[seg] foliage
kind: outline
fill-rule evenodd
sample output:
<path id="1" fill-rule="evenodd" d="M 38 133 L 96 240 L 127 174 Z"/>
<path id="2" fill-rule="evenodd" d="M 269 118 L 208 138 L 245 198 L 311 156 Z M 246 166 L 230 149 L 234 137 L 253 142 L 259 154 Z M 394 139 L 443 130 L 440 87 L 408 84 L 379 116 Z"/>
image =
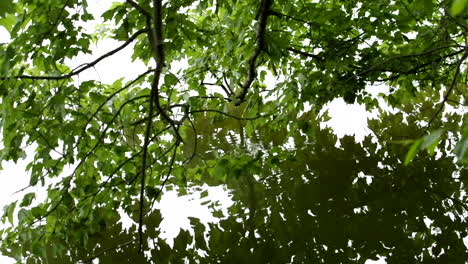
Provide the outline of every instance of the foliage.
<path id="1" fill-rule="evenodd" d="M 468 257 L 461 238 L 466 237 L 466 175 L 468 131 L 466 117 L 459 114 L 466 103 L 466 59 L 468 52 L 465 1 L 355 1 L 255 1 L 131 0 L 115 3 L 102 16 L 111 26 L 104 36 L 89 33 L 78 23 L 94 20 L 84 0 L 18 0 L 1 2 L 0 24 L 10 32 L 13 41 L 0 45 L 0 117 L 4 147 L 0 153 L 1 159 L 17 161 L 25 156 L 25 145 L 36 145 L 34 159 L 28 166 L 31 186 L 47 185 L 47 200 L 37 201 L 34 193 L 26 194 L 23 200 L 5 207 L 4 219 L 15 226 L 2 231 L 2 252 L 17 259 L 19 263 L 74 263 L 98 258 L 104 263 L 149 262 L 142 251 L 148 250 L 153 261 L 177 263 L 182 261 L 268 263 L 362 263 L 365 259 L 386 256 L 388 263 L 462 263 Z M 193 219 L 194 235 L 182 231 L 172 249 L 158 237 L 160 216 L 153 206 L 168 183 L 187 191 L 202 184 L 226 184 L 233 193 L 236 203 L 219 226 L 205 227 Z M 318 113 L 327 102 L 339 97 L 350 103 L 363 103 L 370 109 L 379 109 L 379 102 L 369 92 L 373 85 L 388 85 L 391 92 L 379 96 L 399 112 L 391 115 L 381 110 L 380 120 L 369 124 L 377 137 L 377 144 L 368 137 L 361 145 L 348 138 L 343 138 L 341 148 L 334 147 L 336 140 L 329 132 L 320 130 Z M 129 80 L 121 78 L 108 85 L 95 80 L 80 82 L 75 77 L 130 45 L 134 45 L 132 59 L 146 62 L 148 70 Z M 65 61 L 90 52 L 92 43 L 105 37 L 120 41 L 119 47 L 73 70 Z M 139 224 L 127 232 L 121 229 L 117 209 L 122 209 Z M 183 70 L 172 66 L 181 61 L 189 62 Z M 443 111 L 447 105 L 458 108 L 458 112 Z M 72 167 L 71 174 L 63 174 L 66 167 Z M 269 84 L 269 73 L 277 80 Z"/>
<path id="2" fill-rule="evenodd" d="M 468 3 L 468 1 L 464 0 L 454 0 L 451 7 L 451 14 L 455 16 L 461 13 L 467 5 Z"/>

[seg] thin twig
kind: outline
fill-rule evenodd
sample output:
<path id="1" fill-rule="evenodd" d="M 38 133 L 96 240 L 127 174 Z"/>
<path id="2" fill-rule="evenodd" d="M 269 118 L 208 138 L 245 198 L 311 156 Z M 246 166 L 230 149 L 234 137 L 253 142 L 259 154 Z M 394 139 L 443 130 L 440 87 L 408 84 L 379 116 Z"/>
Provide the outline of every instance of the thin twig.
<path id="1" fill-rule="evenodd" d="M 154 109 L 154 103 L 156 99 L 156 94 L 155 87 L 159 86 L 159 82 L 161 71 L 161 65 L 157 65 L 157 67 L 154 78 L 151 93 L 149 104 L 149 110 L 147 120 L 145 136 L 144 138 L 143 151 L 142 165 L 140 175 L 141 173 L 140 194 L 140 204 L 139 225 L 138 229 L 139 237 L 139 248 L 138 252 L 140 253 L 142 252 L 143 238 L 143 219 L 144 197 L 144 190 L 145 186 L 146 174 L 147 165 L 146 165 L 148 153 L 148 146 L 150 142 L 150 135 L 153 121 Z"/>
<path id="2" fill-rule="evenodd" d="M 126 2 L 130 4 L 130 5 L 136 9 L 142 14 L 147 17 L 151 17 L 151 16 L 150 12 L 149 12 L 137 3 L 132 0 L 126 0 Z"/>
<path id="3" fill-rule="evenodd" d="M 169 168 L 165 178 L 164 178 L 158 191 L 153 199 L 151 206 L 148 212 L 149 213 L 151 212 L 154 205 L 154 203 L 162 192 L 162 191 L 170 176 L 175 160 L 175 158 L 180 141 L 176 141 L 174 151 L 170 161 Z"/>
<path id="4" fill-rule="evenodd" d="M 217 84 L 213 83 L 202 82 L 201 85 L 203 85 L 208 86 L 206 85 L 212 86 L 216 86 L 221 87 L 228 97 L 232 96 L 231 95 L 230 89 L 229 91 L 221 82 L 221 84 Z"/>
<path id="5" fill-rule="evenodd" d="M 313 22 L 305 20 L 290 16 L 290 15 L 285 14 L 272 10 L 270 12 L 271 15 L 281 18 L 285 18 L 296 21 L 306 24 L 311 25 L 313 24 Z"/>
<path id="6" fill-rule="evenodd" d="M 274 112 L 264 115 L 260 115 L 255 117 L 239 117 L 219 110 L 211 109 L 201 109 L 197 110 L 193 110 L 188 113 L 191 114 L 198 113 L 211 112 L 220 114 L 239 120 L 254 120 L 267 117 L 276 112 L 278 111 L 274 111 Z"/>
<path id="7" fill-rule="evenodd" d="M 192 128 L 194 135 L 194 139 L 193 150 L 194 148 L 192 155 L 183 163 L 186 164 L 192 161 L 195 156 L 197 152 L 198 144 L 198 134 L 195 125 L 191 119 L 189 118 L 187 118 Z"/>
<path id="8" fill-rule="evenodd" d="M 86 66 L 82 67 L 71 72 L 67 74 L 58 76 L 35 76 L 27 75 L 5 76 L 0 76 L 0 80 L 15 79 L 19 79 L 42 80 L 57 80 L 68 79 L 94 66 L 98 63 L 104 59 L 113 55 L 126 47 L 130 44 L 140 35 L 148 31 L 144 29 L 138 31 L 134 34 L 126 41 L 122 45 L 115 49 L 110 51 L 91 62 L 86 64 Z"/>
<path id="9" fill-rule="evenodd" d="M 124 243 L 119 244 L 105 249 L 101 251 L 89 258 L 83 261 L 82 263 L 92 263 L 92 261 L 105 253 L 111 250 L 118 249 L 122 247 L 126 246 L 132 243 L 137 239 L 135 237 L 135 239 L 128 241 Z"/>

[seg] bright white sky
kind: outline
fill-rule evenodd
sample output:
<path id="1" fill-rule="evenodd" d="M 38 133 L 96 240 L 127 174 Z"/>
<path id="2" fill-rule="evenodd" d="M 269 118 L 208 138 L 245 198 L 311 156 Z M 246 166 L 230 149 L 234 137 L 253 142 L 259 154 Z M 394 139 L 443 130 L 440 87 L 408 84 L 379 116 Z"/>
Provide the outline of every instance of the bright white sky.
<path id="1" fill-rule="evenodd" d="M 188 217 L 195 217 L 200 218 L 202 223 L 215 222 L 217 221 L 206 205 L 201 205 L 206 200 L 218 200 L 221 208 L 228 208 L 232 203 L 226 190 L 221 187 L 206 187 L 209 191 L 209 195 L 203 199 L 199 198 L 199 193 L 178 198 L 176 190 L 167 192 L 162 196 L 161 202 L 158 206 L 164 218 L 161 224 L 161 229 L 164 237 L 172 244 L 172 240 L 177 234 L 181 228 L 191 231 Z M 341 99 L 336 99 L 327 106 L 331 120 L 321 125 L 331 127 L 340 138 L 345 135 L 355 135 L 357 140 L 361 140 L 371 132 L 367 127 L 367 118 L 374 115 L 367 114 L 363 105 L 348 105 Z M 99 80 L 104 83 L 111 83 L 117 78 L 123 76 L 131 78 L 143 72 L 147 69 L 143 63 L 134 63 L 130 61 L 132 45 L 98 64 L 95 68 L 82 73 L 76 81 L 82 81 L 90 79 Z M 0 172 L 0 179 L 3 179 L 0 188 L 0 208 L 9 203 L 20 198 L 24 192 L 13 196 L 14 192 L 28 185 L 28 178 L 25 168 L 30 158 L 20 161 L 16 164 L 9 162 L 2 162 L 4 170 Z M 89 11 L 95 14 L 99 14 L 106 10 L 113 1 L 107 0 L 89 1 Z M 114 41 L 106 40 L 98 43 L 99 45 L 93 48 L 95 54 L 100 55 L 119 45 Z M 73 67 L 92 60 L 96 56 L 81 56 L 68 63 Z M 0 27 L 0 43 L 9 41 L 9 36 L 6 30 Z M 12 259 L 0 255 L 0 263 L 6 264 L 13 263 Z M 97 21 L 93 23 L 85 25 L 87 29 L 92 30 L 102 22 Z M 365 264 L 379 264 L 386 263 L 382 257 L 379 261 L 367 260 Z M 124 216 L 123 221 L 125 228 L 132 224 L 132 220 Z"/>

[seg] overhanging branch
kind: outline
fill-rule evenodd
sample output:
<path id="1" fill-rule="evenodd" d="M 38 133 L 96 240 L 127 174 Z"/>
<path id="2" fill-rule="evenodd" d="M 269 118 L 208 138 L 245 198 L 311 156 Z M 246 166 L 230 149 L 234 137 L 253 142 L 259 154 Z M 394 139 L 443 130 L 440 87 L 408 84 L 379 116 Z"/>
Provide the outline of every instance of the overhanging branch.
<path id="1" fill-rule="evenodd" d="M 356 78 L 358 76 L 362 76 L 374 71 L 378 70 L 381 66 L 386 64 L 394 60 L 399 60 L 399 59 L 415 57 L 424 56 L 429 55 L 437 51 L 450 48 L 459 47 L 461 46 L 459 45 L 445 45 L 447 46 L 442 46 L 438 47 L 418 53 L 410 54 L 397 55 L 389 58 L 377 64 L 376 64 L 369 68 L 355 74 L 347 79 L 346 81 L 350 81 L 352 78 Z M 466 46 L 462 48 L 466 49 Z"/>
<path id="2" fill-rule="evenodd" d="M 113 50 L 112 50 L 93 61 L 89 63 L 84 64 L 84 66 L 74 70 L 68 74 L 56 76 L 35 76 L 27 75 L 5 76 L 0 76 L 0 80 L 15 79 L 43 80 L 59 80 L 68 79 L 74 76 L 79 74 L 84 71 L 95 66 L 97 64 L 104 59 L 113 55 L 126 47 L 130 44 L 140 35 L 148 31 L 144 29 L 136 32 L 126 41 L 120 46 Z"/>

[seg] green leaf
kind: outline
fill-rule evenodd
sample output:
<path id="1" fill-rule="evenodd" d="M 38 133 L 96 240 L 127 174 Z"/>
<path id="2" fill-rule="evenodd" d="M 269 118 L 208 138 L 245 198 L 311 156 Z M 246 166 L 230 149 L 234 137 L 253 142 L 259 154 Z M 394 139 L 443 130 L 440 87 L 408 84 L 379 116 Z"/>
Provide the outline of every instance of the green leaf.
<path id="1" fill-rule="evenodd" d="M 423 142 L 423 139 L 418 139 L 412 144 L 409 150 L 406 155 L 404 162 L 404 165 L 409 165 L 409 164 L 413 159 L 417 153 L 418 153 Z"/>
<path id="2" fill-rule="evenodd" d="M 16 209 L 17 202 L 14 202 L 4 207 L 3 212 L 4 210 L 4 213 L 2 217 L 3 219 L 7 218 L 10 223 L 13 224 L 13 218 L 15 207 Z"/>
<path id="3" fill-rule="evenodd" d="M 31 209 L 31 213 L 35 218 L 39 218 L 40 217 L 44 214 L 44 212 L 43 208 L 39 207 L 35 207 Z"/>
<path id="4" fill-rule="evenodd" d="M 423 142 L 421 145 L 420 149 L 427 149 L 430 155 L 432 155 L 434 152 L 440 138 L 444 131 L 444 129 L 439 129 L 432 132 L 432 133 L 423 137 Z"/>
<path id="5" fill-rule="evenodd" d="M 459 160 L 465 160 L 468 158 L 464 156 L 467 156 L 468 144 L 468 138 L 462 138 L 457 144 L 454 150 L 454 151 L 456 155 Z"/>
<path id="6" fill-rule="evenodd" d="M 46 254 L 46 249 L 44 244 L 39 242 L 34 242 L 32 245 L 32 250 L 34 254 L 38 256 L 45 257 L 47 253 Z"/>
<path id="7" fill-rule="evenodd" d="M 171 87 L 176 84 L 177 84 L 178 80 L 176 76 L 175 75 L 171 73 L 167 73 L 164 77 L 164 84 L 169 87 Z"/>
<path id="8" fill-rule="evenodd" d="M 413 8 L 413 10 L 412 10 L 415 14 L 422 15 L 428 15 L 432 14 L 433 10 L 433 5 L 434 5 L 432 0 L 415 0 L 415 1 L 412 6 Z"/>
<path id="9" fill-rule="evenodd" d="M 30 205 L 32 201 L 36 196 L 35 193 L 29 193 L 25 195 L 20 205 L 22 207 L 26 207 Z"/>
<path id="10" fill-rule="evenodd" d="M 213 175 L 214 177 L 223 181 L 225 181 L 227 176 L 229 164 L 230 164 L 229 160 L 225 158 L 222 158 L 216 165 L 215 170 L 214 168 Z"/>
<path id="11" fill-rule="evenodd" d="M 18 220 L 20 224 L 22 223 L 29 218 L 30 214 L 30 211 L 24 209 L 20 209 L 18 213 Z"/>
<path id="12" fill-rule="evenodd" d="M 13 27 L 17 21 L 17 17 L 13 14 L 8 14 L 3 17 L 0 16 L 0 26 L 6 27 L 5 28 L 9 31 L 11 31 Z"/>
<path id="13" fill-rule="evenodd" d="M 451 13 L 453 16 L 457 16 L 459 14 L 464 10 L 468 3 L 468 0 L 455 0 L 452 2 L 451 9 Z"/>
<path id="14" fill-rule="evenodd" d="M 151 199 L 152 199 L 156 198 L 159 192 L 159 189 L 153 188 L 155 187 L 147 186 L 146 185 L 145 189 L 147 196 Z"/>
<path id="15" fill-rule="evenodd" d="M 468 163 L 468 126 L 465 126 L 463 130 L 462 138 L 461 139 L 456 145 L 454 149 L 454 152 L 458 159 L 464 163 Z"/>
<path id="16" fill-rule="evenodd" d="M 13 0 L 1 0 L 0 3 L 0 17 L 5 17 L 7 13 L 14 12 L 14 5 Z"/>

